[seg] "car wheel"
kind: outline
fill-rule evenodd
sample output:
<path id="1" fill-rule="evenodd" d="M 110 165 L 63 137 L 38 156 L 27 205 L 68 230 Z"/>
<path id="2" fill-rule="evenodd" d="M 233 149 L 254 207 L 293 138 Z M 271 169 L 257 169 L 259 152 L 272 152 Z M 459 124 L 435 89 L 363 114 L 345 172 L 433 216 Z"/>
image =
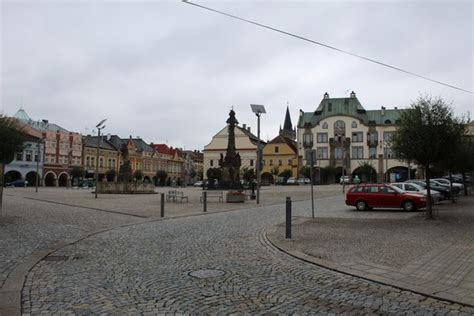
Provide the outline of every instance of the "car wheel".
<path id="1" fill-rule="evenodd" d="M 405 211 L 409 212 L 414 211 L 416 210 L 416 206 L 415 205 L 412 201 L 408 200 L 403 202 L 403 207 L 404 211 Z"/>
<path id="2" fill-rule="evenodd" d="M 358 200 L 360 201 L 357 201 L 356 205 L 356 209 L 359 211 L 364 211 L 369 208 L 368 207 L 366 202 L 362 200 Z"/>

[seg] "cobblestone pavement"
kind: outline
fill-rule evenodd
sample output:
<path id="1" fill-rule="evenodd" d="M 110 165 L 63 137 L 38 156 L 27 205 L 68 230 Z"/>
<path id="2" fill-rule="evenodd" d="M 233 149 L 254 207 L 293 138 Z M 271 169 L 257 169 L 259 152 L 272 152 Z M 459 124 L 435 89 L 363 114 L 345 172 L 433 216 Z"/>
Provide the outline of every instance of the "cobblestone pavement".
<path id="1" fill-rule="evenodd" d="M 4 215 L 0 220 L 0 289 L 16 265 L 36 251 L 49 249 L 57 243 L 66 239 L 78 239 L 87 232 L 140 220 L 139 218 L 121 215 L 115 215 L 74 207 L 52 205 L 44 202 L 32 201 L 17 197 L 8 196 L 4 201 Z"/>
<path id="2" fill-rule="evenodd" d="M 126 314 L 189 313 L 215 314 L 246 313 L 294 313 L 407 314 L 474 314 L 474 309 L 459 305 L 441 301 L 335 272 L 300 261 L 275 250 L 266 239 L 262 230 L 284 220 L 284 210 L 282 206 L 262 208 L 151 222 L 121 228 L 95 235 L 62 249 L 43 260 L 30 271 L 24 286 L 22 296 L 23 314 Z M 309 203 L 300 202 L 295 204 L 296 215 L 307 216 Z M 384 216 L 389 213 L 379 213 Z"/>

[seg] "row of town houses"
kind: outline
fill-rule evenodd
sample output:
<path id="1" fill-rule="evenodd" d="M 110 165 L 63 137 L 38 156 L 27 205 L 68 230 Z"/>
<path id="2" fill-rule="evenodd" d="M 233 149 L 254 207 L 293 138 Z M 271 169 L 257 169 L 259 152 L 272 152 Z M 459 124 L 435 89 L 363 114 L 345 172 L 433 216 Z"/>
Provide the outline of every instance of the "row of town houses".
<path id="1" fill-rule="evenodd" d="M 238 124 L 235 129 L 235 144 L 241 158 L 241 173 L 251 169 L 256 170 L 258 143 L 262 151 L 261 173 L 262 183 L 274 183 L 282 172 L 289 170 L 293 177 L 300 178 L 301 168 L 308 165 L 306 158 L 307 149 L 302 139 L 310 134 L 312 141 L 310 149 L 317 155 L 313 174 L 315 181 L 323 182 L 324 169 L 330 167 L 336 171 L 335 180 L 342 175 L 354 176 L 369 165 L 373 171 L 370 176 L 372 181 L 402 181 L 412 177 L 423 177 L 422 170 L 399 159 L 391 148 L 391 138 L 397 127 L 401 113 L 406 110 L 397 108 L 389 109 L 383 106 L 376 110 L 366 110 L 353 91 L 348 97 L 331 98 L 326 91 L 317 107 L 307 112 L 300 109 L 297 126 L 293 127 L 288 106 L 283 122 L 273 139 L 259 140 L 247 124 Z M 121 162 L 120 147 L 126 143 L 128 149 L 133 171 L 141 170 L 146 179 L 152 180 L 158 170 L 165 170 L 172 179 L 180 179 L 188 184 L 206 177 L 207 171 L 212 168 L 219 168 L 219 158 L 226 155 L 228 136 L 228 128 L 225 124 L 211 139 L 202 152 L 196 151 L 185 151 L 162 144 L 149 144 L 139 138 L 121 138 L 115 135 L 103 137 L 100 142 L 99 176 L 101 180 L 108 169 L 118 170 Z M 14 116 L 27 127 L 29 138 L 23 152 L 19 152 L 14 162 L 7 166 L 6 171 L 14 171 L 23 178 L 33 175 L 39 147 L 40 165 L 40 175 L 46 185 L 65 185 L 68 178 L 68 171 L 74 166 L 84 166 L 87 177 L 94 177 L 98 138 L 94 136 L 85 136 L 69 131 L 47 121 L 32 121 L 22 109 Z M 468 125 L 471 134 L 474 135 L 474 121 Z M 38 145 L 40 139 L 44 139 L 42 147 Z"/>
<path id="2" fill-rule="evenodd" d="M 202 177 L 203 167 L 203 154 L 196 150 L 184 150 L 163 144 L 148 143 L 138 137 L 122 138 L 116 135 L 93 136 L 89 135 L 84 136 L 79 133 L 69 131 L 62 127 L 47 120 L 34 120 L 30 118 L 24 109 L 20 109 L 14 116 L 28 136 L 22 150 L 16 153 L 13 161 L 5 167 L 6 178 L 10 180 L 24 179 L 32 185 L 39 174 L 40 185 L 49 186 L 69 186 L 71 178 L 71 170 L 75 167 L 83 167 L 85 179 L 93 179 L 98 164 L 99 181 L 106 181 L 106 174 L 112 169 L 118 174 L 122 159 L 121 148 L 127 146 L 129 159 L 133 173 L 140 169 L 144 181 L 154 181 L 158 170 L 166 171 L 169 179 L 181 183 L 194 183 L 197 179 Z M 99 152 L 97 161 L 97 150 Z"/>

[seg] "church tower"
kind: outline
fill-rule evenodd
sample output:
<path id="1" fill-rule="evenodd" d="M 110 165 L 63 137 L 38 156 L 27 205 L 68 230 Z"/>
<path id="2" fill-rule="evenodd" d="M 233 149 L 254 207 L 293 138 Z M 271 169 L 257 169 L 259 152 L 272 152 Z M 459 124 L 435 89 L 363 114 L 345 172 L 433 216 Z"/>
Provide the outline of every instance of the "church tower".
<path id="1" fill-rule="evenodd" d="M 279 135 L 290 139 L 292 140 L 296 140 L 296 128 L 293 128 L 291 120 L 290 111 L 289 113 L 289 108 L 287 105 L 287 109 L 284 122 L 283 129 L 280 127 Z"/>

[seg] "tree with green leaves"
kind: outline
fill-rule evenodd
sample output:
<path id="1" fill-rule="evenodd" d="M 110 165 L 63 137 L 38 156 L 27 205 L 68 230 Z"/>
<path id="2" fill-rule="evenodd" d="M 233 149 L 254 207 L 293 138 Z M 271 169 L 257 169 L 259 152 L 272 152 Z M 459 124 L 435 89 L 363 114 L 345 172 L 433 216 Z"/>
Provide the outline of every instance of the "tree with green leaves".
<path id="1" fill-rule="evenodd" d="M 255 170 L 253 168 L 249 168 L 247 167 L 243 169 L 243 173 L 242 177 L 247 183 L 251 183 L 256 177 Z"/>
<path id="2" fill-rule="evenodd" d="M 21 128 L 16 120 L 2 116 L 0 116 L 0 217 L 2 214 L 3 189 L 4 185 L 4 171 L 5 165 L 9 164 L 14 158 L 15 153 L 23 150 L 23 144 L 26 139 L 26 135 L 23 129 Z"/>
<path id="3" fill-rule="evenodd" d="M 81 166 L 75 166 L 71 169 L 70 174 L 71 175 L 73 182 L 76 178 L 80 179 L 84 177 L 85 171 L 83 167 Z"/>
<path id="4" fill-rule="evenodd" d="M 376 177 L 376 170 L 371 162 L 363 161 L 365 162 L 359 162 L 359 167 L 355 170 L 354 174 L 355 174 L 359 175 L 362 182 L 372 182 L 374 177 Z"/>
<path id="5" fill-rule="evenodd" d="M 166 180 L 168 177 L 168 175 L 166 171 L 162 170 L 158 170 L 156 174 L 157 179 L 160 186 L 165 186 L 166 184 Z"/>
<path id="6" fill-rule="evenodd" d="M 410 109 L 401 113 L 400 122 L 397 129 L 392 138 L 392 148 L 402 160 L 414 162 L 424 168 L 427 187 L 427 209 L 426 216 L 429 220 L 433 218 L 433 214 L 431 202 L 430 173 L 432 165 L 448 159 L 453 159 L 452 155 L 455 150 L 456 140 L 462 137 L 462 121 L 455 117 L 453 110 L 443 99 L 426 96 L 420 97 L 412 104 Z"/>
<path id="7" fill-rule="evenodd" d="M 117 174 L 116 170 L 114 169 L 110 169 L 106 171 L 106 178 L 108 182 L 112 182 L 114 181 Z"/>
<path id="8" fill-rule="evenodd" d="M 134 173 L 134 178 L 136 182 L 138 182 L 142 181 L 142 180 L 144 176 L 142 171 L 140 170 L 136 170 Z"/>
<path id="9" fill-rule="evenodd" d="M 279 177 L 283 177 L 285 182 L 291 177 L 292 177 L 292 170 L 288 169 L 286 169 L 280 173 L 279 176 Z"/>
<path id="10" fill-rule="evenodd" d="M 311 178 L 311 168 L 308 166 L 303 166 L 300 170 L 300 175 L 305 178 Z"/>

